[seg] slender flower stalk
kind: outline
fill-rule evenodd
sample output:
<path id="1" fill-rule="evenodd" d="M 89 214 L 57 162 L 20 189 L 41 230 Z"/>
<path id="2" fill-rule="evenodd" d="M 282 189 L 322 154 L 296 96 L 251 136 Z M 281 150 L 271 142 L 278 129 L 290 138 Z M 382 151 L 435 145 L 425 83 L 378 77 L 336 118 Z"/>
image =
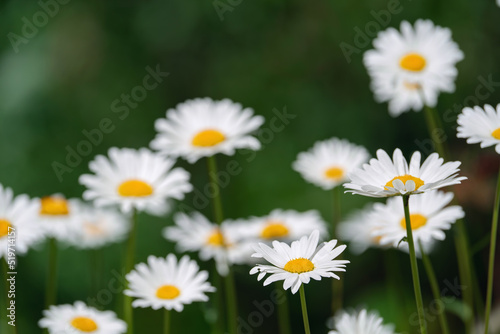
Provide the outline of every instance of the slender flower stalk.
<path id="1" fill-rule="evenodd" d="M 447 153 L 445 149 L 441 139 L 439 137 L 439 130 L 443 131 L 438 117 L 436 115 L 435 109 L 428 106 L 424 106 L 424 113 L 429 134 L 434 144 L 435 149 L 438 154 L 446 160 L 447 160 Z"/>
<path id="2" fill-rule="evenodd" d="M 438 282 L 433 268 L 430 259 L 426 253 L 422 243 L 419 239 L 419 246 L 423 262 L 429 281 L 433 295 L 433 297 L 436 301 L 441 299 L 441 295 Z M 449 329 L 446 317 L 445 311 L 444 309 L 437 313 L 438 315 L 442 334 L 449 334 Z"/>
<path id="3" fill-rule="evenodd" d="M 341 218 L 341 203 L 342 189 L 339 185 L 333 189 L 333 211 L 332 230 L 331 234 L 332 238 L 336 238 L 336 233 L 337 227 L 340 222 Z M 343 302 L 343 280 L 336 281 L 332 279 L 332 305 L 331 303 L 332 311 L 332 315 L 335 315 L 338 310 L 342 309 Z M 339 255 L 339 260 L 341 259 L 341 255 Z"/>
<path id="4" fill-rule="evenodd" d="M 91 294 L 95 296 L 98 292 L 99 288 L 102 278 L 102 252 L 98 249 L 89 249 L 89 254 L 91 266 Z"/>
<path id="5" fill-rule="evenodd" d="M 486 301 L 485 320 L 485 334 L 488 334 L 492 301 L 493 287 L 494 269 L 495 259 L 496 243 L 498 228 L 498 223 L 500 204 L 500 169 L 499 172 L 496 190 L 495 201 L 492 221 L 491 234 L 490 246 L 489 259 L 488 278 L 487 289 Z"/>
<path id="6" fill-rule="evenodd" d="M 132 271 L 134 267 L 135 249 L 136 245 L 137 229 L 137 211 L 134 209 L 132 213 L 131 220 L 131 229 L 128 241 L 126 247 L 125 272 L 128 273 Z M 123 299 L 123 311 L 124 319 L 127 324 L 127 334 L 133 334 L 133 319 L 132 298 L 131 296 L 125 295 Z"/>
<path id="7" fill-rule="evenodd" d="M 300 292 L 300 296 L 302 312 L 304 325 L 305 334 L 310 334 L 309 320 L 308 318 L 306 301 L 304 287 L 304 285 L 301 285 L 299 290 Z"/>
<path id="8" fill-rule="evenodd" d="M 410 260 L 413 279 L 413 283 L 416 302 L 420 327 L 421 334 L 426 334 L 426 326 L 424 309 L 418 270 L 418 266 L 416 258 L 414 241 L 413 238 L 411 223 L 409 207 L 409 201 L 410 195 L 404 195 L 402 196 L 405 214 L 405 222 L 407 233 L 407 240 L 409 247 Z"/>
<path id="9" fill-rule="evenodd" d="M 229 333 L 233 334 L 237 334 L 237 318 L 238 310 L 237 312 L 236 292 L 233 273 L 231 268 L 229 268 L 229 273 L 224 278 L 224 284 L 226 299 L 227 322 Z M 207 158 L 208 166 L 208 171 L 210 183 L 215 194 L 212 199 L 213 203 L 214 215 L 215 223 L 220 225 L 223 220 L 223 212 L 221 199 L 220 188 L 217 178 L 217 166 L 215 156 L 210 156 Z M 223 310 L 219 310 L 219 315 L 224 314 Z"/>
<path id="10" fill-rule="evenodd" d="M 291 334 L 290 321 L 289 310 L 288 299 L 285 291 L 280 281 L 275 284 L 277 290 L 280 291 L 280 295 L 282 296 L 282 302 L 278 304 L 278 310 L 279 332 L 281 334 Z"/>
<path id="11" fill-rule="evenodd" d="M 467 287 L 473 287 L 473 276 L 476 276 L 472 271 L 470 246 L 466 230 L 463 219 L 456 220 L 455 237 L 455 247 L 457 252 L 460 282 Z M 448 148 L 445 144 L 439 137 L 439 132 L 443 131 L 443 127 L 435 109 L 425 106 L 424 109 L 429 135 L 433 142 L 435 149 L 442 157 L 446 159 L 449 152 Z M 463 298 L 464 302 L 468 307 L 471 313 L 470 317 L 464 320 L 467 333 L 472 330 L 474 315 L 474 297 L 473 288 L 463 290 Z"/>
<path id="12" fill-rule="evenodd" d="M 164 312 L 164 329 L 163 333 L 166 334 L 170 334 L 171 322 L 171 311 L 167 309 L 165 309 Z"/>
<path id="13" fill-rule="evenodd" d="M 58 253 L 57 240 L 52 237 L 49 241 L 49 268 L 47 281 L 46 288 L 46 308 L 52 305 L 55 305 L 57 300 L 57 288 L 58 274 L 57 276 L 58 268 L 57 262 L 58 260 Z"/>
<path id="14" fill-rule="evenodd" d="M 1 274 L 0 278 L 1 280 L 0 285 L 2 288 L 1 295 L 5 294 L 5 299 L 4 297 L 0 298 L 0 306 L 2 310 L 6 310 L 8 306 L 7 305 L 8 301 L 9 287 L 7 282 L 8 274 L 7 275 L 8 269 L 6 259 L 0 258 L 1 263 L 2 261 L 1 270 Z M 8 323 L 7 317 L 2 317 L 2 319 L 0 319 L 0 330 L 1 330 L 3 334 L 4 332 L 8 333 Z"/>

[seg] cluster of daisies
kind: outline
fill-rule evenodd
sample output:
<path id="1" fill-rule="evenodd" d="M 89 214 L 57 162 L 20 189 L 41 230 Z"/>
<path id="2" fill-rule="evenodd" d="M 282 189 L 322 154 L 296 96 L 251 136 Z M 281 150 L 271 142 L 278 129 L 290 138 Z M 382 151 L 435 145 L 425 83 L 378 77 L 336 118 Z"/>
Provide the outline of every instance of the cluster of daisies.
<path id="1" fill-rule="evenodd" d="M 79 302 L 69 305 L 51 305 L 38 324 L 52 333 L 82 333 L 109 334 L 132 333 L 131 308 L 136 307 L 181 311 L 192 302 L 207 302 L 211 294 L 218 291 L 210 282 L 208 272 L 201 270 L 197 262 L 186 255 L 179 258 L 172 253 L 162 257 L 149 256 L 146 263 L 135 263 L 133 254 L 137 211 L 161 217 L 176 210 L 175 201 L 182 201 L 193 188 L 188 170 L 174 166 L 178 157 L 193 163 L 202 158 L 212 159 L 217 154 L 233 155 L 237 149 L 259 150 L 261 144 L 254 134 L 264 122 L 264 117 L 254 115 L 253 111 L 227 99 L 218 101 L 205 98 L 186 101 L 167 111 L 166 117 L 155 122 L 157 134 L 147 149 L 111 148 L 106 156 L 100 155 L 88 164 L 91 174 L 82 175 L 79 180 L 86 188 L 82 196 L 86 202 L 57 195 L 36 199 L 23 195 L 14 196 L 11 189 L 0 186 L 0 256 L 6 257 L 8 231 L 13 227 L 17 233 L 17 254 L 21 255 L 47 238 L 82 248 L 96 248 L 128 238 L 125 265 L 127 269 L 123 321 L 113 311 L 101 311 Z M 311 149 L 298 155 L 292 166 L 307 181 L 325 190 L 341 189 L 354 194 L 388 200 L 371 204 L 330 227 L 314 209 L 306 212 L 277 209 L 265 216 L 240 219 L 211 219 L 198 212 L 178 212 L 173 215 L 174 224 L 163 229 L 163 237 L 175 243 L 179 253 L 192 252 L 202 261 L 213 261 L 217 275 L 230 278 L 233 265 L 246 265 L 252 267 L 249 272 L 265 285 L 277 282 L 294 294 L 300 291 L 305 333 L 310 334 L 305 303 L 304 285 L 323 278 L 340 279 L 350 261 L 344 258 L 346 246 L 329 237 L 329 231 L 343 241 L 350 243 L 350 251 L 356 255 L 370 247 L 400 249 L 409 253 L 413 277 L 419 277 L 416 256 L 430 252 L 457 220 L 465 217 L 461 206 L 452 205 L 453 194 L 439 189 L 458 184 L 467 178 L 459 175 L 460 161 L 447 162 L 435 152 L 422 161 L 420 152 L 414 152 L 408 163 L 400 149 L 394 149 L 392 156 L 380 149 L 372 160 L 367 150 L 344 139 L 334 138 L 315 143 Z M 418 20 L 413 26 L 406 21 L 401 23 L 401 31 L 391 28 L 381 32 L 374 42 L 375 49 L 366 52 L 364 61 L 372 80 L 372 87 L 377 101 L 388 102 L 390 115 L 395 116 L 412 109 L 416 111 L 436 106 L 439 93 L 453 91 L 457 74 L 456 63 L 463 59 L 463 54 L 451 38 L 451 30 L 436 26 L 429 20 Z M 500 104 L 496 109 L 488 105 L 483 107 L 465 108 L 459 117 L 458 137 L 467 138 L 468 143 L 481 143 L 481 148 L 494 145 L 500 154 Z M 367 334 L 392 334 L 396 330 L 373 311 L 359 309 L 355 311 L 338 310 L 330 325 L 332 334 L 362 333 Z M 427 332 L 420 313 L 421 299 L 416 288 L 420 282 L 413 280 L 422 334 Z M 228 324 L 230 334 L 236 334 Z"/>

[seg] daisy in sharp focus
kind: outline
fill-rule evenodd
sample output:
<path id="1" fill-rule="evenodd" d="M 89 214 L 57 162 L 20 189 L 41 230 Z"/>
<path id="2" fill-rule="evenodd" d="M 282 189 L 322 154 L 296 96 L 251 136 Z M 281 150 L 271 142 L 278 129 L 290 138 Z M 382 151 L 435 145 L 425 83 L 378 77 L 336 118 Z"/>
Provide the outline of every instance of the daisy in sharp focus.
<path id="1" fill-rule="evenodd" d="M 409 200 L 410 218 L 413 237 L 417 246 L 421 242 L 424 246 L 429 245 L 435 240 L 445 240 L 445 231 L 450 229 L 452 225 L 455 221 L 464 217 L 464 210 L 459 206 L 455 205 L 451 206 L 447 206 L 453 200 L 453 193 L 446 193 L 434 190 L 415 196 L 411 196 Z M 372 234 L 379 239 L 380 245 L 390 245 L 397 248 L 401 239 L 407 236 L 406 227 L 406 223 L 403 204 L 399 198 L 389 198 L 386 204 L 378 203 L 375 204 L 371 218 L 376 227 Z"/>
<path id="2" fill-rule="evenodd" d="M 92 307 L 86 306 L 83 302 L 77 301 L 72 305 L 68 304 L 55 306 L 50 306 L 49 310 L 42 311 L 44 316 L 39 322 L 39 327 L 48 329 L 49 334 L 78 334 L 82 333 L 103 334 L 119 334 L 126 333 L 127 327 L 125 322 L 117 318 L 115 313 L 111 311 L 100 311 Z"/>
<path id="3" fill-rule="evenodd" d="M 207 281 L 209 274 L 205 271 L 199 271 L 199 265 L 187 256 L 184 256 L 178 261 L 175 255 L 170 254 L 165 258 L 160 258 L 152 256 L 148 257 L 147 263 L 141 263 L 135 266 L 135 270 L 126 275 L 126 278 L 129 283 L 128 288 L 124 293 L 129 296 L 137 298 L 132 303 L 133 307 L 150 307 L 156 310 L 163 308 L 169 310 L 174 309 L 179 312 L 183 311 L 184 306 L 193 302 L 201 301 L 204 302 L 208 300 L 207 292 L 214 292 L 215 288 L 210 285 Z"/>
<path id="4" fill-rule="evenodd" d="M 81 204 L 79 210 L 79 216 L 75 223 L 69 242 L 73 246 L 84 249 L 94 249 L 102 247 L 112 243 L 120 242 L 125 239 L 131 227 L 129 220 L 116 210 L 109 208 L 96 208 L 90 205 Z"/>
<path id="5" fill-rule="evenodd" d="M 89 169 L 96 174 L 83 174 L 78 181 L 88 188 L 83 194 L 83 199 L 92 200 L 97 207 L 118 205 L 123 213 L 130 213 L 134 209 L 140 211 L 145 211 L 153 215 L 162 215 L 169 211 L 169 199 L 182 200 L 187 192 L 192 191 L 192 186 L 189 182 L 190 174 L 182 168 L 172 168 L 175 162 L 173 159 L 163 157 L 144 148 L 138 150 L 126 148 L 109 148 L 108 157 L 98 155 L 89 165 Z"/>
<path id="6" fill-rule="evenodd" d="M 353 312 L 349 313 L 344 311 L 338 314 L 334 318 L 334 329 L 327 334 L 394 334 L 394 325 L 383 325 L 383 319 L 376 313 L 371 311 L 369 312 L 365 309 L 363 309 L 358 312 Z"/>
<path id="7" fill-rule="evenodd" d="M 35 200 L 30 199 L 27 195 L 21 195 L 15 196 L 11 188 L 7 188 L 0 184 L 0 258 L 7 259 L 8 247 L 10 245 L 14 247 L 16 251 L 16 255 L 21 255 L 26 253 L 28 249 L 34 246 L 43 240 L 45 236 L 42 229 L 37 222 L 38 216 L 38 206 Z M 9 243 L 9 232 L 13 237 L 13 241 Z"/>
<path id="8" fill-rule="evenodd" d="M 267 274 L 271 275 L 263 282 L 265 286 L 277 281 L 284 280 L 283 286 L 285 290 L 291 288 L 291 292 L 295 294 L 303 284 L 309 283 L 311 278 L 315 280 L 321 280 L 322 277 L 332 277 L 340 280 L 340 277 L 333 272 L 344 272 L 346 264 L 350 262 L 346 260 L 333 260 L 343 252 L 346 247 L 345 245 L 335 247 L 337 244 L 337 240 L 332 240 L 323 244 L 318 247 L 319 235 L 319 231 L 313 231 L 310 236 L 303 236 L 300 240 L 292 242 L 291 245 L 277 241 L 272 242 L 273 249 L 262 242 L 255 246 L 255 252 L 251 257 L 262 258 L 269 262 L 271 265 L 258 264 L 249 271 L 251 275 L 258 273 L 258 279 L 260 282 Z"/>
<path id="9" fill-rule="evenodd" d="M 68 199 L 60 194 L 54 194 L 54 195 L 42 197 L 41 199 L 37 199 L 38 211 L 38 221 L 46 236 L 60 241 L 67 242 L 69 241 L 79 215 L 79 208 L 81 204 L 81 201 L 77 199 Z"/>
<path id="10" fill-rule="evenodd" d="M 233 155 L 236 149 L 244 148 L 254 150 L 260 149 L 261 145 L 257 138 L 253 137 L 251 133 L 257 130 L 264 122 L 264 117 L 255 115 L 251 108 L 242 108 L 241 104 L 235 103 L 228 99 L 224 99 L 220 101 L 214 101 L 209 98 L 198 98 L 178 104 L 175 109 L 167 109 L 166 118 L 156 120 L 155 127 L 158 132 L 157 136 L 150 144 L 151 148 L 158 151 L 164 155 L 185 158 L 188 162 L 193 163 L 199 159 L 221 153 L 228 155 Z"/>
<path id="11" fill-rule="evenodd" d="M 216 263 L 218 273 L 223 276 L 228 275 L 230 264 L 240 264 L 245 262 L 245 258 L 252 253 L 250 243 L 243 243 L 243 239 L 244 233 L 242 229 L 244 224 L 227 220 L 223 222 L 220 226 L 210 221 L 199 212 L 194 212 L 189 215 L 184 213 L 178 213 L 174 215 L 174 221 L 176 225 L 167 227 L 163 231 L 163 236 L 168 240 L 175 242 L 180 252 L 199 252 L 200 259 L 204 261 L 214 259 Z"/>
<path id="12" fill-rule="evenodd" d="M 418 151 L 413 153 L 409 165 L 404 157 L 400 149 L 395 149 L 392 160 L 384 150 L 379 149 L 377 152 L 377 159 L 373 158 L 361 168 L 354 171 L 349 175 L 351 182 L 344 185 L 348 192 L 371 197 L 388 197 L 400 195 L 407 195 L 423 193 L 423 192 L 448 186 L 458 184 L 467 178 L 462 176 L 458 176 L 459 168 L 461 162 L 456 161 L 443 163 L 443 159 L 439 157 L 437 153 L 433 153 L 420 165 L 421 155 Z"/>
<path id="13" fill-rule="evenodd" d="M 324 189 L 329 190 L 349 180 L 347 176 L 352 170 L 359 167 L 368 160 L 369 156 L 368 152 L 364 147 L 353 144 L 343 139 L 333 138 L 325 141 L 316 142 L 312 148 L 305 152 L 299 153 L 296 160 L 293 164 L 293 169 L 300 173 L 304 179 L 311 183 Z"/>
<path id="14" fill-rule="evenodd" d="M 271 242 L 275 240 L 288 241 L 296 240 L 305 235 L 309 235 L 315 230 L 320 231 L 320 237 L 325 237 L 327 232 L 326 223 L 321 217 L 318 211 L 312 210 L 300 213 L 294 210 L 288 210 L 276 209 L 266 216 L 251 218 L 247 223 L 241 226 L 242 229 L 245 233 L 247 238 L 250 239 Z"/>
<path id="15" fill-rule="evenodd" d="M 373 42 L 375 49 L 367 51 L 364 55 L 364 63 L 372 79 L 371 87 L 378 102 L 389 102 L 390 114 L 395 117 L 411 109 L 418 111 L 425 105 L 432 107 L 436 106 L 438 94 L 442 92 L 453 92 L 455 88 L 455 80 L 458 73 L 455 65 L 465 57 L 456 43 L 452 40 L 450 29 L 434 25 L 431 20 L 417 20 L 413 26 L 407 21 L 401 22 L 400 32 L 393 28 L 380 32 Z"/>
<path id="16" fill-rule="evenodd" d="M 458 117 L 457 121 L 458 125 L 457 132 L 458 130 L 457 138 L 467 138 L 467 143 L 472 144 L 480 143 L 480 147 L 483 148 L 491 146 L 495 146 L 496 153 L 500 153 L 500 104 L 497 104 L 496 109 L 490 105 L 485 105 L 484 108 L 477 106 L 473 108 L 466 107 Z"/>

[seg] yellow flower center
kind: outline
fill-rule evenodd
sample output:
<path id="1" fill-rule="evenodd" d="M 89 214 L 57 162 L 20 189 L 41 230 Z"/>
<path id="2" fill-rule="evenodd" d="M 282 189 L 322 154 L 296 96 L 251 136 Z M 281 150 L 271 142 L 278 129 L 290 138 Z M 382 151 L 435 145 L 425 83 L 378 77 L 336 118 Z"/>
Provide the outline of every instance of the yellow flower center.
<path id="1" fill-rule="evenodd" d="M 41 205 L 40 214 L 45 215 L 68 215 L 69 213 L 68 203 L 66 199 L 61 197 L 52 197 L 43 197 L 41 200 Z"/>
<path id="2" fill-rule="evenodd" d="M 153 194 L 153 188 L 147 183 L 143 181 L 135 179 L 131 179 L 120 184 L 118 188 L 118 192 L 120 196 L 127 197 L 142 197 L 149 196 Z"/>
<path id="3" fill-rule="evenodd" d="M 418 83 L 413 83 L 405 81 L 404 80 L 403 85 L 404 85 L 406 89 L 411 90 L 417 90 L 421 89 L 421 85 Z"/>
<path id="4" fill-rule="evenodd" d="M 393 179 L 386 183 L 385 188 L 387 191 L 388 187 L 394 187 L 393 185 L 393 181 L 398 180 L 402 181 L 404 185 L 406 182 L 410 180 L 414 181 L 415 185 L 415 190 L 416 190 L 422 186 L 424 185 L 424 181 L 419 178 L 413 176 L 408 174 L 406 174 L 406 175 L 394 177 Z"/>
<path id="5" fill-rule="evenodd" d="M 379 245 L 382 238 L 382 236 L 376 236 L 372 238 L 372 242 L 377 245 Z"/>
<path id="6" fill-rule="evenodd" d="M 0 238 L 7 236 L 9 231 L 9 227 L 11 227 L 11 226 L 10 222 L 4 219 L 0 219 Z"/>
<path id="7" fill-rule="evenodd" d="M 335 180 L 339 180 L 344 176 L 344 172 L 342 168 L 336 167 L 331 167 L 325 171 L 325 176 L 330 179 Z"/>
<path id="8" fill-rule="evenodd" d="M 89 222 L 87 222 L 84 224 L 84 228 L 88 235 L 96 236 L 101 235 L 104 233 L 104 230 L 97 224 Z"/>
<path id="9" fill-rule="evenodd" d="M 220 132 L 216 130 L 212 129 L 207 129 L 196 134 L 192 140 L 192 144 L 193 146 L 204 147 L 211 147 L 216 145 L 225 140 L 225 136 Z"/>
<path id="10" fill-rule="evenodd" d="M 415 230 L 426 225 L 427 219 L 426 217 L 420 214 L 411 214 L 410 217 L 411 222 L 411 226 L 412 230 Z M 406 220 L 404 217 L 400 222 L 401 228 L 402 226 L 405 230 L 406 228 Z"/>
<path id="11" fill-rule="evenodd" d="M 500 141 L 500 128 L 498 128 L 491 133 L 492 137 L 496 138 L 494 139 L 499 139 Z"/>
<path id="12" fill-rule="evenodd" d="M 161 299 L 173 299 L 177 298 L 180 294 L 180 290 L 176 287 L 172 285 L 164 285 L 157 289 L 156 296 Z"/>
<path id="13" fill-rule="evenodd" d="M 224 246 L 225 244 L 225 240 L 223 235 L 220 230 L 217 230 L 214 232 L 208 237 L 207 244 L 214 246 Z"/>
<path id="14" fill-rule="evenodd" d="M 292 260 L 289 261 L 285 264 L 284 269 L 285 270 L 292 273 L 302 273 L 309 272 L 313 270 L 314 270 L 314 265 L 310 260 L 303 258 L 300 258 Z"/>
<path id="15" fill-rule="evenodd" d="M 75 328 L 83 332 L 92 332 L 96 331 L 98 327 L 94 320 L 91 319 L 86 317 L 77 317 L 72 320 L 71 325 Z"/>
<path id="16" fill-rule="evenodd" d="M 288 236 L 289 232 L 288 228 L 283 224 L 278 222 L 271 222 L 262 230 L 261 235 L 261 237 L 265 239 L 277 239 L 282 238 Z"/>
<path id="17" fill-rule="evenodd" d="M 426 59 L 421 55 L 417 53 L 409 53 L 402 57 L 400 61 L 400 66 L 404 69 L 409 71 L 418 72 L 422 71 L 426 65 Z"/>

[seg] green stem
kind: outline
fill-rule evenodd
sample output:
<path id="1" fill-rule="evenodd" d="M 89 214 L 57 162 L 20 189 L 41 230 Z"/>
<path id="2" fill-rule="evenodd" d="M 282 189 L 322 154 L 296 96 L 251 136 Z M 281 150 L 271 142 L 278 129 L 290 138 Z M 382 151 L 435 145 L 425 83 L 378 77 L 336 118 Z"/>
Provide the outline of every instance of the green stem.
<path id="1" fill-rule="evenodd" d="M 333 189 L 333 211 L 332 230 L 331 235 L 333 240 L 336 235 L 336 229 L 341 219 L 341 205 L 342 187 L 338 186 Z M 342 279 L 338 281 L 336 280 L 331 280 L 332 284 L 332 301 L 331 305 L 332 311 L 332 315 L 335 315 L 337 311 L 341 310 L 343 305 L 343 281 Z M 338 260 L 342 259 L 342 255 L 339 255 Z"/>
<path id="2" fill-rule="evenodd" d="M 134 267 L 135 252 L 137 233 L 137 213 L 135 209 L 132 214 L 131 221 L 132 226 L 126 248 L 125 271 L 126 274 L 130 273 Z M 123 309 L 124 319 L 127 324 L 127 334 L 133 334 L 133 316 L 132 301 L 132 297 L 124 295 L 123 302 Z"/>
<path id="3" fill-rule="evenodd" d="M 309 334 L 311 333 L 310 330 L 309 321 L 307 312 L 307 308 L 305 295 L 304 286 L 302 283 L 299 289 L 300 293 L 300 295 L 301 305 L 303 318 L 305 334 Z"/>
<path id="4" fill-rule="evenodd" d="M 0 278 L 1 279 L 0 286 L 2 286 L 2 297 L 0 300 L 0 306 L 2 311 L 7 309 L 9 301 L 8 295 L 9 293 L 9 284 L 7 283 L 8 273 L 7 275 L 8 269 L 7 262 L 7 258 L 0 258 L 0 260 L 2 263 L 2 271 L 1 269 L 2 274 Z M 0 320 L 0 328 L 2 333 L 8 333 L 8 318 L 4 316 L 2 316 Z M 5 293 L 5 299 L 3 296 Z"/>
<path id="5" fill-rule="evenodd" d="M 489 325 L 493 290 L 494 266 L 497 234 L 498 228 L 498 223 L 500 203 L 500 168 L 497 183 L 495 199 L 492 222 L 491 233 L 490 245 L 489 260 L 488 277 L 487 290 L 486 300 L 485 323 L 485 334 L 488 334 Z"/>
<path id="6" fill-rule="evenodd" d="M 221 198 L 220 192 L 220 188 L 217 177 L 217 165 L 216 161 L 215 156 L 211 156 L 207 158 L 208 166 L 208 170 L 210 183 L 214 191 L 214 197 L 212 198 L 213 206 L 214 213 L 215 223 L 221 224 L 223 220 L 223 214 Z"/>
<path id="7" fill-rule="evenodd" d="M 57 284 L 58 274 L 57 276 L 58 270 L 58 253 L 57 240 L 52 237 L 49 241 L 49 268 L 47 281 L 46 288 L 46 310 L 50 306 L 56 304 L 57 298 Z"/>
<path id="8" fill-rule="evenodd" d="M 218 274 L 215 261 L 214 261 L 213 265 L 212 274 L 214 285 L 217 292 L 214 296 L 214 301 L 217 308 L 215 328 L 212 329 L 215 330 L 213 333 L 221 334 L 225 334 L 225 313 L 224 315 L 225 309 L 224 301 L 223 282 L 222 277 Z"/>
<path id="9" fill-rule="evenodd" d="M 164 334 L 170 334 L 171 322 L 171 311 L 167 309 L 165 309 L 164 314 Z"/>
<path id="10" fill-rule="evenodd" d="M 430 260 L 424 249 L 422 244 L 419 239 L 419 245 L 423 263 L 427 274 L 433 295 L 434 301 L 441 301 L 441 296 L 437 279 Z M 449 334 L 449 329 L 444 308 L 444 304 L 443 309 L 438 311 L 438 315 L 441 328 L 443 334 Z"/>
<path id="11" fill-rule="evenodd" d="M 466 305 L 469 310 L 470 315 L 464 319 L 466 329 L 466 333 L 470 333 L 473 327 L 474 313 L 474 304 L 473 277 L 477 276 L 471 273 L 474 269 L 471 263 L 471 256 L 470 247 L 464 222 L 461 218 L 454 224 L 455 234 L 455 245 L 458 261 L 460 281 L 465 288 L 462 290 L 464 304 Z M 429 134 L 434 143 L 436 150 L 441 157 L 446 160 L 449 150 L 444 142 L 439 139 L 440 132 L 444 131 L 441 121 L 435 109 L 425 106 L 424 110 Z"/>
<path id="12" fill-rule="evenodd" d="M 432 140 L 434 144 L 434 147 L 436 151 L 442 158 L 446 160 L 446 151 L 442 141 L 440 138 L 439 132 L 445 131 L 440 125 L 439 117 L 436 117 L 435 109 L 425 106 L 424 111 L 425 116 L 429 135 Z M 441 136 L 445 135 L 443 133 Z"/>
<path id="13" fill-rule="evenodd" d="M 229 273 L 224 278 L 224 283 L 226 299 L 227 326 L 230 334 L 237 334 L 237 301 L 234 278 L 232 268 L 229 268 Z M 214 195 L 212 199 L 215 222 L 219 225 L 223 222 L 223 213 L 220 189 L 217 177 L 217 165 L 215 156 L 211 156 L 207 158 L 209 179 L 211 186 L 214 191 Z M 223 310 L 219 310 L 219 315 L 224 314 Z"/>
<path id="14" fill-rule="evenodd" d="M 233 334 L 237 334 L 237 313 L 236 292 L 234 278 L 232 269 L 230 268 L 228 274 L 224 278 L 224 282 L 226 298 L 227 310 L 227 321 L 229 333 Z"/>
<path id="15" fill-rule="evenodd" d="M 289 308 L 287 296 L 282 284 L 282 283 L 278 282 L 275 284 L 277 290 L 280 291 L 280 295 L 283 296 L 282 301 L 277 303 L 278 311 L 277 309 L 278 314 L 279 330 L 280 328 L 279 334 L 291 334 L 290 322 L 289 313 Z"/>
<path id="16" fill-rule="evenodd" d="M 89 249 L 89 254 L 91 265 L 91 295 L 97 295 L 100 284 L 102 277 L 102 255 L 98 249 L 91 249 L 90 251 Z"/>
<path id="17" fill-rule="evenodd" d="M 426 326 L 424 310 L 419 275 L 418 268 L 415 251 L 414 241 L 412 232 L 410 215 L 409 206 L 409 201 L 410 195 L 402 195 L 404 208 L 407 236 L 407 240 L 409 248 L 410 260 L 413 281 L 414 291 L 415 296 L 418 315 L 420 327 L 420 333 L 425 334 L 426 332 Z"/>

